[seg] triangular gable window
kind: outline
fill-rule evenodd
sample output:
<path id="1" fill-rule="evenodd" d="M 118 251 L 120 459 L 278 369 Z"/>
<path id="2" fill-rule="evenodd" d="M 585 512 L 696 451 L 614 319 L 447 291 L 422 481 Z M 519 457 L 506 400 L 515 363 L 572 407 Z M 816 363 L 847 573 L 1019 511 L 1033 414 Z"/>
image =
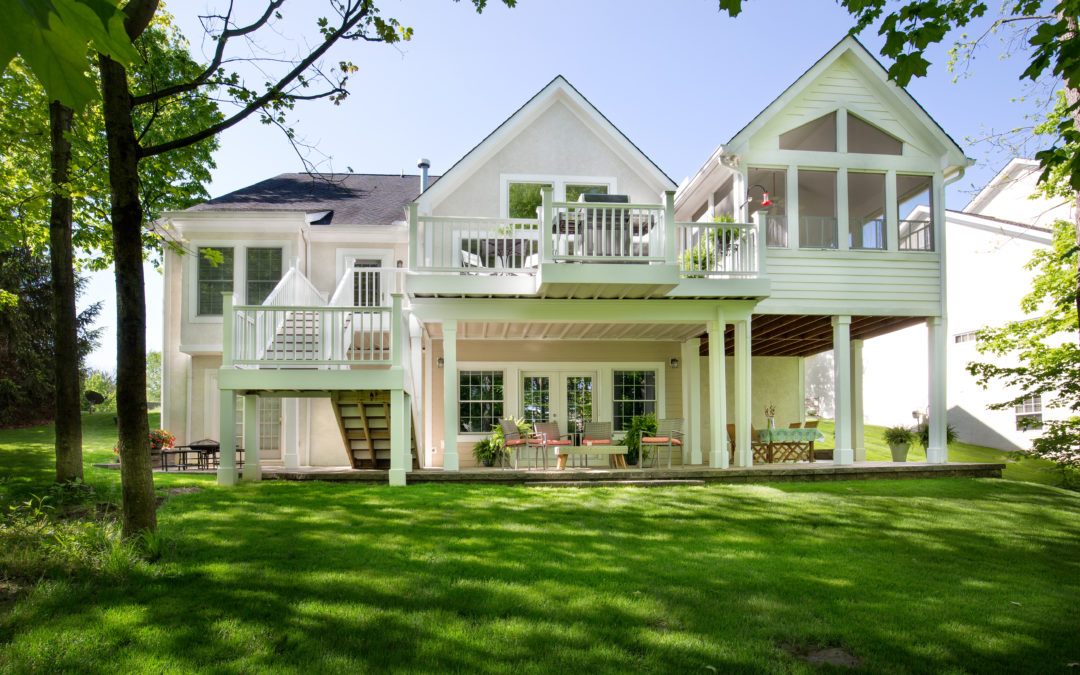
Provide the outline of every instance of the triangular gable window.
<path id="1" fill-rule="evenodd" d="M 854 153 L 871 154 L 902 155 L 903 142 L 890 134 L 862 119 L 848 112 L 847 119 L 847 138 L 848 152 Z"/>
<path id="2" fill-rule="evenodd" d="M 783 150 L 794 150 L 828 152 L 836 152 L 836 113 L 832 112 L 780 135 L 779 140 L 779 147 Z"/>

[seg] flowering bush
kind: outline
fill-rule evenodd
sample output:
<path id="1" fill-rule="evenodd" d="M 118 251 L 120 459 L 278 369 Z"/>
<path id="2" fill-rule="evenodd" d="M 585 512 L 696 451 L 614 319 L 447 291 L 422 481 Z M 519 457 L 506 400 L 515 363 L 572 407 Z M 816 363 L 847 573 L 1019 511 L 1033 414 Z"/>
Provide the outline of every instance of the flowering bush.
<path id="1" fill-rule="evenodd" d="M 176 437 L 166 430 L 160 429 L 155 429 L 150 431 L 149 435 L 149 439 L 152 446 L 159 446 L 163 448 L 172 448 Z"/>

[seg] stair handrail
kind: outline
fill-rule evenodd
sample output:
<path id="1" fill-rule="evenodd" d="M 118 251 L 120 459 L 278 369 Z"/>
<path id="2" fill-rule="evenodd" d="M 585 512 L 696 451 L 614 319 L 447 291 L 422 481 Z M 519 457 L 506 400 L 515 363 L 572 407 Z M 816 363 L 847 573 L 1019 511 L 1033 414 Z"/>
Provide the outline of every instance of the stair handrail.
<path id="1" fill-rule="evenodd" d="M 271 292 L 261 304 L 265 306 L 305 305 L 322 307 L 327 305 L 325 297 L 306 276 L 295 267 L 290 267 Z"/>
<path id="2" fill-rule="evenodd" d="M 378 274 L 380 282 L 378 305 L 387 307 L 390 303 L 389 298 L 392 293 L 404 293 L 404 286 L 403 281 L 405 269 L 394 267 L 351 267 L 345 270 L 328 302 L 329 306 L 347 307 L 356 306 L 351 292 L 355 289 L 356 277 L 361 274 Z"/>

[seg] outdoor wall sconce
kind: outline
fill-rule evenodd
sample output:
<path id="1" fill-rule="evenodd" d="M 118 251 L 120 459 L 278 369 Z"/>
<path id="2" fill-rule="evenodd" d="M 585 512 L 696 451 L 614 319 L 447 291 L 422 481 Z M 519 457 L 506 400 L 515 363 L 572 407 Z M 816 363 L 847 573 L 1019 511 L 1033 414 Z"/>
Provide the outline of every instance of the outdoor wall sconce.
<path id="1" fill-rule="evenodd" d="M 438 357 L 437 360 L 437 365 L 440 369 L 444 367 L 444 358 L 442 357 Z"/>
<path id="2" fill-rule="evenodd" d="M 672 369 L 677 369 L 679 366 L 679 359 L 674 357 L 670 359 L 669 364 Z"/>

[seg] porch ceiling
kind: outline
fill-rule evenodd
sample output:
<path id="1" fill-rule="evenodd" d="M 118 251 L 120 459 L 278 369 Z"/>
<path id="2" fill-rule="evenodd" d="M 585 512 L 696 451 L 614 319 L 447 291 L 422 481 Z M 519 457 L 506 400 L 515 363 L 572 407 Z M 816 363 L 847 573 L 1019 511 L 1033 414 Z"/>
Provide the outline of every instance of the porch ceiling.
<path id="1" fill-rule="evenodd" d="M 703 334 L 704 325 L 696 323 L 578 323 L 527 322 L 459 322 L 457 339 L 574 340 L 620 340 L 683 341 Z M 426 329 L 432 338 L 440 339 L 442 335 L 441 322 L 426 323 Z"/>
<path id="2" fill-rule="evenodd" d="M 754 314 L 751 319 L 751 352 L 753 356 L 810 356 L 832 349 L 832 325 L 830 316 L 814 315 L 770 315 Z M 868 316 L 851 316 L 851 339 L 869 339 L 924 322 L 926 317 Z M 734 328 L 730 324 L 725 333 L 726 355 L 734 355 Z M 701 354 L 708 355 L 709 349 L 707 336 L 702 335 Z"/>

